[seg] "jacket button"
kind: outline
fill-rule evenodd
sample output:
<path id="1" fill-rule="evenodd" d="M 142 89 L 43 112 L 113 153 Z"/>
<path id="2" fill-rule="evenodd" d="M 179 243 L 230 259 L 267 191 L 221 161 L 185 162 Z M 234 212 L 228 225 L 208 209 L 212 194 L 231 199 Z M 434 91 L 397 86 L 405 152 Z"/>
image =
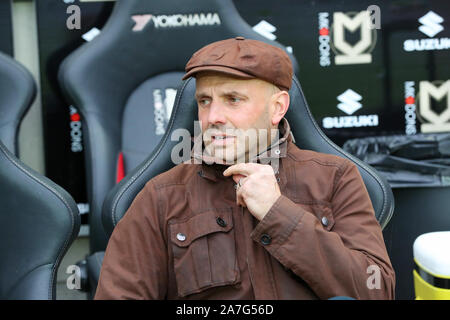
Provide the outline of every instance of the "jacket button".
<path id="1" fill-rule="evenodd" d="M 182 242 L 186 240 L 186 235 L 182 233 L 178 233 L 176 236 L 178 240 Z"/>
<path id="2" fill-rule="evenodd" d="M 263 234 L 260 239 L 262 244 L 265 245 L 269 245 L 271 242 L 271 237 L 269 235 L 265 234 Z"/>
<path id="3" fill-rule="evenodd" d="M 227 225 L 227 224 L 221 217 L 217 217 L 216 221 L 218 225 L 222 227 L 226 227 Z"/>
<path id="4" fill-rule="evenodd" d="M 325 227 L 328 226 L 328 219 L 326 217 L 322 217 L 321 221 L 322 223 Z"/>

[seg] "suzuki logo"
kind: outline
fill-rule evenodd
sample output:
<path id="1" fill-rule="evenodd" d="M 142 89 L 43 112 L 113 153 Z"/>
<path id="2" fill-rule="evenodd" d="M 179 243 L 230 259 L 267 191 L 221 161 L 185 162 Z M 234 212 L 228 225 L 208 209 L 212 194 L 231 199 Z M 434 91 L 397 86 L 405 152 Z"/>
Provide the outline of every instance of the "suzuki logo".
<path id="1" fill-rule="evenodd" d="M 362 96 L 350 89 L 347 89 L 346 91 L 337 97 L 337 100 L 341 102 L 337 106 L 340 110 L 350 115 L 361 108 L 362 108 L 362 104 L 358 102 L 362 99 Z"/>
<path id="2" fill-rule="evenodd" d="M 362 104 L 358 102 L 362 99 L 362 96 L 350 89 L 347 89 L 346 91 L 337 97 L 337 100 L 341 102 L 337 105 L 338 109 L 339 109 L 350 116 L 326 117 L 322 119 L 322 124 L 325 129 L 332 129 L 360 127 L 375 127 L 379 125 L 379 120 L 378 115 L 374 114 L 370 115 L 351 115 L 362 107 Z"/>
<path id="3" fill-rule="evenodd" d="M 273 41 L 277 38 L 273 33 L 277 30 L 276 27 L 264 20 L 263 20 L 253 27 L 253 30 L 257 32 L 268 39 Z"/>
<path id="4" fill-rule="evenodd" d="M 444 20 L 443 18 L 432 11 L 429 11 L 426 15 L 422 16 L 418 21 L 423 25 L 419 27 L 419 30 L 425 34 L 429 37 L 434 37 L 437 33 L 441 32 L 444 28 L 440 25 Z"/>
<path id="5" fill-rule="evenodd" d="M 404 41 L 403 45 L 403 49 L 408 52 L 417 51 L 424 51 L 445 50 L 450 49 L 450 38 L 445 37 L 441 38 L 432 38 L 445 28 L 440 24 L 445 20 L 443 18 L 432 11 L 429 11 L 426 15 L 422 16 L 418 21 L 422 24 L 418 29 L 425 34 L 430 38 L 414 39 L 408 39 Z"/>

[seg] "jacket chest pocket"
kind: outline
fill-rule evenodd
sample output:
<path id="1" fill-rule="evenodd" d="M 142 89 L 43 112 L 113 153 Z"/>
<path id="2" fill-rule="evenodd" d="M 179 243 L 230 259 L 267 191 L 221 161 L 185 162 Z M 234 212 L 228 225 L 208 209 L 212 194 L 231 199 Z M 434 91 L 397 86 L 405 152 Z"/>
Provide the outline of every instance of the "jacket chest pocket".
<path id="1" fill-rule="evenodd" d="M 212 287 L 234 284 L 240 280 L 240 275 L 237 261 L 234 228 L 231 208 L 225 209 L 215 209 L 206 211 L 180 222 L 170 222 L 169 227 L 173 257 L 174 270 L 177 282 L 178 294 L 181 298 L 190 294 L 197 293 Z"/>

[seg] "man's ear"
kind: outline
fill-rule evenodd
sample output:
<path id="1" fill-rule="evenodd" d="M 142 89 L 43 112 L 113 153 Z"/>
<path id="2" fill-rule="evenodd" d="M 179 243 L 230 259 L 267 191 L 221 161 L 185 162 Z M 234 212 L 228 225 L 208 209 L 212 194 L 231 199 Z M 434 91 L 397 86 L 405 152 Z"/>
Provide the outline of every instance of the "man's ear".
<path id="1" fill-rule="evenodd" d="M 277 126 L 282 119 L 286 113 L 289 107 L 290 102 L 290 98 L 288 92 L 286 91 L 279 91 L 272 96 L 273 100 L 273 109 L 274 111 L 272 115 L 272 120 L 271 118 L 272 125 Z"/>

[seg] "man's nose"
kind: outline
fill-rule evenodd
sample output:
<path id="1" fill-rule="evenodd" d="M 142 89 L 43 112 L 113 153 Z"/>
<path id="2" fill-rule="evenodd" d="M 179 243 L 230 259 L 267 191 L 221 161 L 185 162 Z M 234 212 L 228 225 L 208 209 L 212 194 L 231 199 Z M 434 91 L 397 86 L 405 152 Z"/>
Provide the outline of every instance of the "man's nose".
<path id="1" fill-rule="evenodd" d="M 224 114 L 223 106 L 219 105 L 221 104 L 217 102 L 211 102 L 210 108 L 209 109 L 208 120 L 209 124 L 225 124 L 226 122 L 226 118 Z"/>

